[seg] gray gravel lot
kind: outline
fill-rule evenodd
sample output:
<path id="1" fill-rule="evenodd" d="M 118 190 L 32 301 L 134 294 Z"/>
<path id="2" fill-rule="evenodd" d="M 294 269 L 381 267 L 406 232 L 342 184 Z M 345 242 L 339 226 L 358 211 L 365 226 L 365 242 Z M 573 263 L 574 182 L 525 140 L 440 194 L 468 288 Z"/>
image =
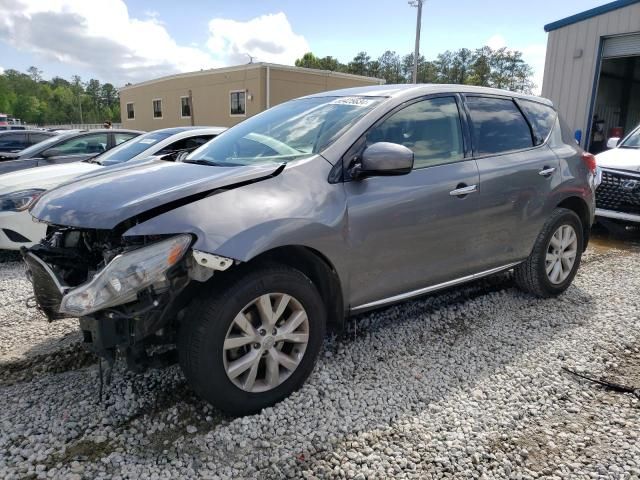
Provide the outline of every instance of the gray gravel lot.
<path id="1" fill-rule="evenodd" d="M 357 318 L 345 337 L 328 339 L 315 371 L 303 389 L 281 403 L 254 416 L 237 419 L 222 416 L 192 394 L 177 366 L 133 376 L 119 365 L 102 404 L 98 404 L 98 369 L 96 361 L 81 348 L 75 320 L 50 323 L 24 303 L 31 294 L 17 256 L 0 254 L 0 478 L 516 478 L 640 478 L 640 401 L 631 395 L 611 392 L 562 372 L 562 365 L 640 387 L 640 247 L 622 244 L 623 250 L 598 246 L 588 252 L 573 286 L 558 299 L 538 300 L 513 289 L 508 274 Z"/>

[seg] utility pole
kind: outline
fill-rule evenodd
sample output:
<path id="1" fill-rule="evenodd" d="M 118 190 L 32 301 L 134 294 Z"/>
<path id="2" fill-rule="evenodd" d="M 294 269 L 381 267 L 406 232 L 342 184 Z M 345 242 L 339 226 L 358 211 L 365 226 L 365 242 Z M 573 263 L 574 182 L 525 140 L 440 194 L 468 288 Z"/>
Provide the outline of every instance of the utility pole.
<path id="1" fill-rule="evenodd" d="M 411 0 L 407 3 L 413 7 L 417 7 L 417 11 L 416 34 L 415 39 L 414 60 L 412 81 L 415 85 L 417 83 L 418 67 L 419 50 L 420 38 L 421 25 L 422 7 L 424 0 Z"/>

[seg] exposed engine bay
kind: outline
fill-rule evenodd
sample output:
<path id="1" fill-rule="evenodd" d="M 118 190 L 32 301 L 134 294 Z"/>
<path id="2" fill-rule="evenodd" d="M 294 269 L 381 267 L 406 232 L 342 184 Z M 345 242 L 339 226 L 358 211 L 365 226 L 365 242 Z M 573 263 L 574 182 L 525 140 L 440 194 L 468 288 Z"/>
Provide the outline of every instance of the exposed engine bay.
<path id="1" fill-rule="evenodd" d="M 153 363 L 146 350 L 151 345 L 170 345 L 174 343 L 178 317 L 192 296 L 184 293 L 190 287 L 197 288 L 197 284 L 210 278 L 213 274 L 212 267 L 206 267 L 190 253 L 186 254 L 192 240 L 189 235 L 169 236 L 120 237 L 112 231 L 66 227 L 50 227 L 46 238 L 39 244 L 22 251 L 27 267 L 27 273 L 34 287 L 35 304 L 51 321 L 67 317 L 80 317 L 80 327 L 87 347 L 112 365 L 119 350 L 126 357 L 128 366 L 138 372 Z M 144 258 L 154 254 L 152 261 L 163 262 L 161 271 L 154 265 L 145 264 Z M 89 291 L 74 304 L 70 303 L 69 298 L 84 289 Z M 91 284 L 99 283 L 94 292 L 90 291 Z M 102 301 L 105 307 L 90 302 Z"/>

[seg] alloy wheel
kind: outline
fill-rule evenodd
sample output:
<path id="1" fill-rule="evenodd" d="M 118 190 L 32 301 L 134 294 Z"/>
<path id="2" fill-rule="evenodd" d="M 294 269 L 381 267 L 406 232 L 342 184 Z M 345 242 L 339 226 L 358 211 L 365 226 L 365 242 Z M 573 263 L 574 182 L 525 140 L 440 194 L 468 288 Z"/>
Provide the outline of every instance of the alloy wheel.
<path id="1" fill-rule="evenodd" d="M 564 224 L 560 226 L 554 233 L 551 238 L 548 244 L 545 262 L 545 270 L 550 282 L 556 285 L 565 281 L 569 276 L 574 266 L 577 254 L 578 242 L 578 238 L 573 226 Z"/>
<path id="2" fill-rule="evenodd" d="M 260 296 L 248 303 L 235 317 L 230 326 L 224 339 L 223 352 L 224 368 L 229 379 L 239 388 L 248 392 L 257 393 L 272 390 L 284 382 L 297 369 L 303 358 L 309 339 L 309 320 L 306 312 L 300 302 L 290 295 L 279 293 L 269 293 Z"/>

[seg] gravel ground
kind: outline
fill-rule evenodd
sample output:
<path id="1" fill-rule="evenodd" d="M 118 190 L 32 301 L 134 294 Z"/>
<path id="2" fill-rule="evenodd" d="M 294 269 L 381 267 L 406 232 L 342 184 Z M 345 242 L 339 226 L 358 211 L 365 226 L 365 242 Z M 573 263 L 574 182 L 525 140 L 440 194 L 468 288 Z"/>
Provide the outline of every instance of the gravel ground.
<path id="1" fill-rule="evenodd" d="M 508 274 L 357 318 L 345 337 L 328 339 L 315 371 L 303 389 L 281 403 L 254 416 L 237 419 L 222 416 L 192 394 L 177 366 L 133 376 L 118 366 L 102 404 L 98 403 L 98 369 L 96 361 L 81 349 L 75 321 L 48 322 L 25 305 L 30 292 L 17 257 L 0 253 L 0 478 L 6 478 L 459 478 L 640 478 L 640 401 L 632 395 L 611 392 L 562 372 L 563 365 L 640 387 L 640 296 L 640 247 L 613 249 L 597 246 L 587 254 L 573 286 L 561 298 L 538 301 L 512 288 Z"/>

